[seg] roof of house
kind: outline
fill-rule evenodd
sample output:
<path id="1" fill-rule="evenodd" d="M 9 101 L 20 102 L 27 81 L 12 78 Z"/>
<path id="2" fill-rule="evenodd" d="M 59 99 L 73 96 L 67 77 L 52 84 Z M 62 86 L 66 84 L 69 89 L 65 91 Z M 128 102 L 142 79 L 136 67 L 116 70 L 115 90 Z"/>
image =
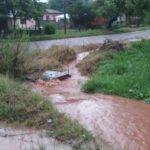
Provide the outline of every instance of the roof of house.
<path id="1" fill-rule="evenodd" d="M 51 9 L 46 9 L 46 12 L 52 14 L 61 14 L 63 13 L 57 10 Z"/>

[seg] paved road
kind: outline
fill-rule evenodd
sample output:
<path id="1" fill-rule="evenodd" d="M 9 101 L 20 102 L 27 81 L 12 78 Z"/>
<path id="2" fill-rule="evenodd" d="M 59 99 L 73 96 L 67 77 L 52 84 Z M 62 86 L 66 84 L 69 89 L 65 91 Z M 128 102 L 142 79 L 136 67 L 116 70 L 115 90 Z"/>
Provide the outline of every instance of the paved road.
<path id="1" fill-rule="evenodd" d="M 31 42 L 29 46 L 31 50 L 42 50 L 47 49 L 53 45 L 60 45 L 75 46 L 79 46 L 91 44 L 99 44 L 103 43 L 105 39 L 110 39 L 114 41 L 131 41 L 138 40 L 143 38 L 148 39 L 150 39 L 150 30 L 146 30 L 144 31 L 139 31 L 127 33 L 116 34 L 108 35 L 93 36 L 87 37 L 72 38 L 66 39 L 53 40 L 41 41 L 35 42 Z"/>

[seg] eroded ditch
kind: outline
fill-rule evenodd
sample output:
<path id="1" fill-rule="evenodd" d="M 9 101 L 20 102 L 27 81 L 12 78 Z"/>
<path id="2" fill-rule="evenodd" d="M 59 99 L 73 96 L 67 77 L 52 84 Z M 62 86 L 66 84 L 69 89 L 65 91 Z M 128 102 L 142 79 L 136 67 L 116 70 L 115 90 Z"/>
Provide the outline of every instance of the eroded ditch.
<path id="1" fill-rule="evenodd" d="M 94 134 L 103 146 L 103 149 L 128 150 L 132 150 L 139 149 L 148 150 L 150 143 L 150 118 L 149 120 L 150 112 L 150 105 L 137 101 L 119 97 L 100 94 L 86 94 L 81 92 L 80 89 L 81 85 L 87 78 L 80 75 L 80 74 L 75 66 L 77 62 L 74 62 L 69 65 L 70 74 L 73 76 L 53 86 L 46 86 L 38 82 L 30 84 L 32 88 L 50 99 L 58 109 L 61 113 L 62 112 L 66 114 L 72 118 L 77 120 L 84 126 Z M 81 53 L 80 56 L 81 59 Z"/>

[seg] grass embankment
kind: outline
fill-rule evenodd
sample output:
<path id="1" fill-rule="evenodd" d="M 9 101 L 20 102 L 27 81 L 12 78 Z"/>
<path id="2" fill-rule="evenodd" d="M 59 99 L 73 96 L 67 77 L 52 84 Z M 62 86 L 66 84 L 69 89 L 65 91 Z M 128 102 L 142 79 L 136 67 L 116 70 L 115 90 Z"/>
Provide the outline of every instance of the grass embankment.
<path id="1" fill-rule="evenodd" d="M 2 40 L 0 43 L 0 73 L 2 74 L 6 74 L 10 77 L 17 78 L 23 78 L 26 76 L 31 75 L 36 78 L 38 78 L 41 73 L 42 72 L 46 70 L 62 70 L 65 65 L 76 59 L 76 54 L 75 49 L 64 46 L 54 46 L 44 51 L 35 51 L 33 52 L 28 50 L 27 46 L 24 41 L 24 39 L 15 39 L 13 43 L 8 40 Z"/>
<path id="2" fill-rule="evenodd" d="M 67 38 L 80 37 L 93 36 L 100 35 L 120 33 L 130 32 L 139 31 L 146 30 L 150 29 L 150 26 L 146 25 L 148 26 L 142 26 L 138 28 L 128 27 L 122 27 L 114 28 L 114 29 L 110 31 L 106 29 L 103 28 L 99 29 L 95 29 L 81 30 L 81 31 L 74 29 L 69 29 L 68 28 L 67 33 L 68 34 L 64 35 L 64 31 L 62 30 L 57 30 L 56 34 L 50 35 L 41 35 L 31 36 L 30 39 L 32 41 L 40 41 L 45 40 L 62 39 Z"/>
<path id="3" fill-rule="evenodd" d="M 1 75 L 0 76 L 0 119 L 1 121 L 5 121 L 9 123 L 21 126 L 34 127 L 38 129 L 45 129 L 49 131 L 48 135 L 53 137 L 63 142 L 68 141 L 68 142 L 73 140 L 78 143 L 75 144 L 81 144 L 87 141 L 92 140 L 92 135 L 89 133 L 82 127 L 76 122 L 74 122 L 68 119 L 65 115 L 58 112 L 48 100 L 41 96 L 32 92 L 31 91 L 31 90 L 21 85 L 21 84 L 11 80 Z M 48 119 L 52 119 L 52 123 L 47 123 Z"/>
<path id="4" fill-rule="evenodd" d="M 92 76 L 90 80 L 85 83 L 82 88 L 83 92 L 87 92 L 113 94 L 119 95 L 125 97 L 133 98 L 146 101 L 146 102 L 150 102 L 150 42 L 148 39 L 147 41 L 143 41 L 135 43 L 131 46 L 125 50 L 120 52 L 116 52 L 112 51 L 112 52 L 106 55 L 107 57 L 101 61 L 99 63 L 95 72 Z"/>

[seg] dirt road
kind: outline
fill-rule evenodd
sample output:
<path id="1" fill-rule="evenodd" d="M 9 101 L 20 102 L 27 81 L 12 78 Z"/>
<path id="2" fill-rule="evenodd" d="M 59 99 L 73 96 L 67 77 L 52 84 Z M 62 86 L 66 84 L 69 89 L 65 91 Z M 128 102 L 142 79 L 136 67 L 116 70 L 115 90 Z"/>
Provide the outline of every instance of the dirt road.
<path id="1" fill-rule="evenodd" d="M 79 46 L 91 44 L 99 44 L 103 43 L 105 39 L 110 39 L 114 41 L 129 41 L 136 40 L 144 38 L 146 39 L 150 39 L 150 30 L 146 30 L 144 31 L 139 31 L 127 33 L 115 34 L 108 35 L 92 36 L 88 37 L 72 38 L 67 39 L 51 40 L 45 41 L 31 42 L 29 45 L 29 49 L 34 50 L 43 50 L 47 49 L 53 45 L 60 45 L 75 46 Z"/>

